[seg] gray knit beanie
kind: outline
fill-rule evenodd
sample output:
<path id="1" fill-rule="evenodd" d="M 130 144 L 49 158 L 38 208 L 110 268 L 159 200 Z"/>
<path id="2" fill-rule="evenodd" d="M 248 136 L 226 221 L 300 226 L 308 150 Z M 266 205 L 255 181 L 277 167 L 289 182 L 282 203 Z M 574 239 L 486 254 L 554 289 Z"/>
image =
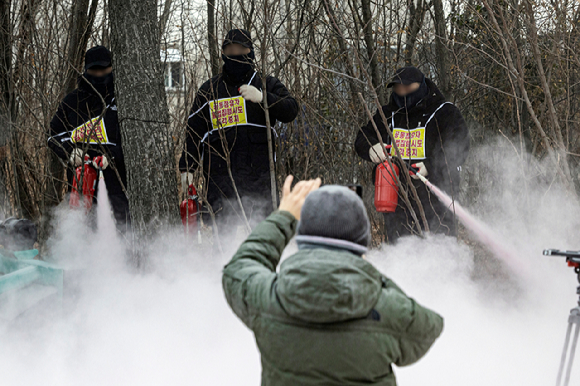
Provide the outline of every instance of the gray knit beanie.
<path id="1" fill-rule="evenodd" d="M 301 217 L 297 231 L 298 235 L 323 237 L 348 241 L 365 247 L 369 247 L 371 239 L 370 224 L 362 199 L 354 192 L 347 187 L 335 185 L 326 185 L 308 194 L 301 211 Z"/>

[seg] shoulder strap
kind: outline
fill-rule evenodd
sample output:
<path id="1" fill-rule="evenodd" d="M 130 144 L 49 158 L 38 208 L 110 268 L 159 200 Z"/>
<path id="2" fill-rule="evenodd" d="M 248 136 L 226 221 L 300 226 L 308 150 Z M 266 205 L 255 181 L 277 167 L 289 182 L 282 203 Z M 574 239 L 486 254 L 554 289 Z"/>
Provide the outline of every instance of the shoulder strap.
<path id="1" fill-rule="evenodd" d="M 444 102 L 433 112 L 426 122 L 424 126 L 426 128 L 430 121 L 435 115 L 444 105 L 449 104 L 454 105 L 450 102 Z"/>
<path id="2" fill-rule="evenodd" d="M 198 110 L 194 112 L 190 115 L 189 114 L 188 119 L 197 114 L 206 106 L 209 102 L 206 101 Z"/>
<path id="3" fill-rule="evenodd" d="M 250 79 L 248 83 L 250 86 L 252 82 L 257 73 L 256 70 Z"/>

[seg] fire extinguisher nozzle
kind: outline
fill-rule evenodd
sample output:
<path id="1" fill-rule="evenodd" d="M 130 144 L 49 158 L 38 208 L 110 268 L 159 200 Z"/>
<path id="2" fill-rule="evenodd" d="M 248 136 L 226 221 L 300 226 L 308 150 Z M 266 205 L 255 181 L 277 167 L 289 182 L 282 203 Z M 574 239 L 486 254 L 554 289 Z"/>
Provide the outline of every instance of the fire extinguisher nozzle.
<path id="1" fill-rule="evenodd" d="M 425 178 L 427 177 L 425 177 L 419 173 L 416 173 L 416 174 L 423 183 L 427 183 L 429 181 Z"/>

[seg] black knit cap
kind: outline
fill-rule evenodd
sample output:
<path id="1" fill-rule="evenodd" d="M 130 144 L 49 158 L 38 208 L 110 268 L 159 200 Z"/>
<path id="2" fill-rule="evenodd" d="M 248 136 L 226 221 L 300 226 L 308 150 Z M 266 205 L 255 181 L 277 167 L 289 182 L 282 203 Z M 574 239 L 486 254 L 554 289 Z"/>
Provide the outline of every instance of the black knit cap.
<path id="1" fill-rule="evenodd" d="M 253 45 L 250 32 L 243 29 L 232 29 L 227 33 L 222 45 L 222 51 L 228 44 L 236 43 L 241 45 L 247 48 L 253 49 Z"/>
<path id="2" fill-rule="evenodd" d="M 297 232 L 298 235 L 316 236 L 349 241 L 365 247 L 369 247 L 371 239 L 370 222 L 363 201 L 357 194 L 347 187 L 335 185 L 326 185 L 308 194 L 302 208 L 300 221 Z"/>
<path id="3" fill-rule="evenodd" d="M 413 66 L 408 66 L 397 69 L 391 81 L 387 86 L 387 89 L 391 87 L 395 84 L 399 84 L 408 85 L 414 83 L 422 83 L 425 77 L 423 73 L 417 68 Z"/>
<path id="4" fill-rule="evenodd" d="M 85 69 L 89 69 L 95 67 L 101 67 L 106 68 L 112 65 L 111 54 L 107 48 L 103 46 L 98 45 L 88 50 L 85 55 Z"/>

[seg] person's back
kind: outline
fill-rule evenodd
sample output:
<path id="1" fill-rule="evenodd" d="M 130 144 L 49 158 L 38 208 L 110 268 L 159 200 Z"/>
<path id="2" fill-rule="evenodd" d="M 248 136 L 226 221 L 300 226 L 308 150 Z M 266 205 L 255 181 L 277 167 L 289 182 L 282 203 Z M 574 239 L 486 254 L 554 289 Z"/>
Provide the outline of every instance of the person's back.
<path id="1" fill-rule="evenodd" d="M 313 194 L 305 204 L 297 240 L 300 250 L 282 263 L 279 274 L 274 273 L 282 252 L 294 234 L 298 215 L 284 209 L 284 198 L 278 211 L 257 227 L 244 243 L 224 270 L 224 287 L 228 301 L 234 311 L 255 334 L 262 360 L 262 385 L 396 385 L 391 363 L 400 366 L 411 364 L 424 355 L 442 331 L 442 317 L 411 300 L 392 282 L 361 257 L 366 250 L 370 234 L 368 220 L 361 200 L 346 188 L 329 186 Z M 336 204 L 333 198 L 355 207 L 351 213 L 344 213 L 352 222 L 341 227 L 324 226 L 323 222 L 313 216 L 313 208 L 317 208 L 315 216 L 325 218 L 325 209 Z M 342 215 L 326 216 L 329 222 L 340 223 Z"/>

